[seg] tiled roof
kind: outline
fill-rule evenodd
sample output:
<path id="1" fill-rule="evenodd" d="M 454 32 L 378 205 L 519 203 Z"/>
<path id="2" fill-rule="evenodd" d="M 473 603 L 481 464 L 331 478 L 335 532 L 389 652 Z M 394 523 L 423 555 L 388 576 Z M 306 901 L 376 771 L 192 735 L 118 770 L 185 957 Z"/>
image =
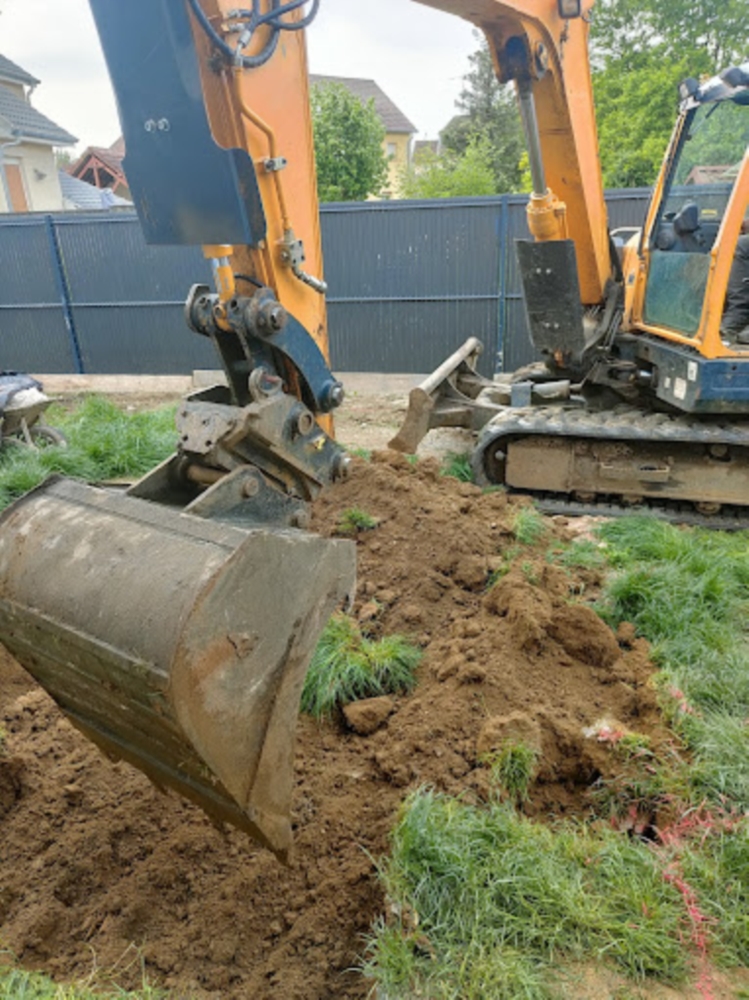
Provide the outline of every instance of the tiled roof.
<path id="1" fill-rule="evenodd" d="M 385 128 L 387 133 L 402 133 L 413 134 L 418 130 L 373 80 L 354 78 L 348 78 L 311 74 L 310 81 L 312 85 L 329 83 L 341 84 L 364 103 L 372 99 L 376 110 Z"/>
<path id="2" fill-rule="evenodd" d="M 415 140 L 413 148 L 413 161 L 419 159 L 419 157 L 429 153 L 436 155 L 439 153 L 439 140 Z"/>
<path id="3" fill-rule="evenodd" d="M 731 165 L 704 165 L 704 166 L 694 166 L 685 181 L 686 184 L 704 184 L 717 183 L 731 179 L 729 173 L 731 170 Z"/>
<path id="4" fill-rule="evenodd" d="M 70 173 L 77 177 L 84 172 L 92 156 L 96 158 L 112 175 L 124 176 L 122 165 L 124 157 L 124 143 L 122 153 L 114 151 L 114 147 L 109 148 L 101 147 L 88 147 L 70 169 Z"/>
<path id="5" fill-rule="evenodd" d="M 59 174 L 61 190 L 65 199 L 83 210 L 89 209 L 94 210 L 131 206 L 133 203 L 114 194 L 108 190 L 102 190 L 77 178 L 61 170 Z"/>
<path id="6" fill-rule="evenodd" d="M 26 139 L 32 139 L 41 140 L 57 146 L 73 145 L 77 142 L 76 138 L 53 122 L 33 107 L 28 102 L 17 96 L 8 89 L 0 85 L 0 123 L 6 122 L 10 129 L 11 134 Z"/>
<path id="7" fill-rule="evenodd" d="M 40 81 L 16 64 L 4 56 L 0 55 L 0 78 L 32 86 L 38 85 Z"/>

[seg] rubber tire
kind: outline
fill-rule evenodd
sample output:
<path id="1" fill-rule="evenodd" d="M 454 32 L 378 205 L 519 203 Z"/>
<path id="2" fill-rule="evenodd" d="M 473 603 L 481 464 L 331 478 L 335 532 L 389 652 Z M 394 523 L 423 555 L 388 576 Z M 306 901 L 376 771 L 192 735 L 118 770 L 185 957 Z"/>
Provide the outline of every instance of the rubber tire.
<path id="1" fill-rule="evenodd" d="M 65 436 L 59 429 L 43 424 L 35 424 L 28 430 L 33 443 L 37 448 L 56 447 L 67 448 L 68 442 Z"/>

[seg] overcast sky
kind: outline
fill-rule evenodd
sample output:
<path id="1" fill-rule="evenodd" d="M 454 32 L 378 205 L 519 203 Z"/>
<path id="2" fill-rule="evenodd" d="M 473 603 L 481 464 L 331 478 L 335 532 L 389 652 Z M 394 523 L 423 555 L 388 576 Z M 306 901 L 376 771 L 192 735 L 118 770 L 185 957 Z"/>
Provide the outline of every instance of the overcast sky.
<path id="1" fill-rule="evenodd" d="M 468 65 L 468 55 L 478 47 L 469 23 L 409 0 L 321 0 L 320 13 L 308 32 L 311 71 L 316 73 L 374 79 L 416 126 L 418 137 L 434 138 L 455 112 L 454 103 Z M 0 0 L 0 52 L 43 81 L 32 99 L 37 108 L 80 139 L 79 149 L 89 145 L 108 146 L 120 135 L 115 106 L 87 0 Z"/>

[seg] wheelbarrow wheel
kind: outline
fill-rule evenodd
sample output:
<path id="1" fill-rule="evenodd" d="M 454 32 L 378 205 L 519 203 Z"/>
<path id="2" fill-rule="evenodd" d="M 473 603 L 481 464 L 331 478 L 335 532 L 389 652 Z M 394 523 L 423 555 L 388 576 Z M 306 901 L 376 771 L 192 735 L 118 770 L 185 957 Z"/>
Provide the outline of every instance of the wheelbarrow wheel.
<path id="1" fill-rule="evenodd" d="M 68 442 L 65 436 L 59 429 L 43 424 L 37 424 L 29 428 L 29 433 L 34 446 L 40 449 L 52 446 L 63 448 L 68 447 Z"/>

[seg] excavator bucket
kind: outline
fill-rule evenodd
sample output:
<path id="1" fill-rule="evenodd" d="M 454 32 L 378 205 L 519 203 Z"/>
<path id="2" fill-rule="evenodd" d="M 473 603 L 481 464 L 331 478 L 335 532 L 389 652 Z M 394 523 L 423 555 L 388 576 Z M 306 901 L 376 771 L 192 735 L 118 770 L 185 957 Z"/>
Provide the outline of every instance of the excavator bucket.
<path id="1" fill-rule="evenodd" d="M 304 676 L 320 632 L 332 611 L 352 594 L 355 580 L 354 545 L 293 530 L 246 529 L 185 514 L 146 501 L 55 477 L 11 506 L 0 519 L 0 638 L 17 659 L 52 696 L 77 727 L 107 753 L 132 762 L 160 786 L 170 786 L 198 804 L 217 822 L 228 822 L 244 830 L 285 860 L 291 848 L 290 816 L 295 728 Z"/>

